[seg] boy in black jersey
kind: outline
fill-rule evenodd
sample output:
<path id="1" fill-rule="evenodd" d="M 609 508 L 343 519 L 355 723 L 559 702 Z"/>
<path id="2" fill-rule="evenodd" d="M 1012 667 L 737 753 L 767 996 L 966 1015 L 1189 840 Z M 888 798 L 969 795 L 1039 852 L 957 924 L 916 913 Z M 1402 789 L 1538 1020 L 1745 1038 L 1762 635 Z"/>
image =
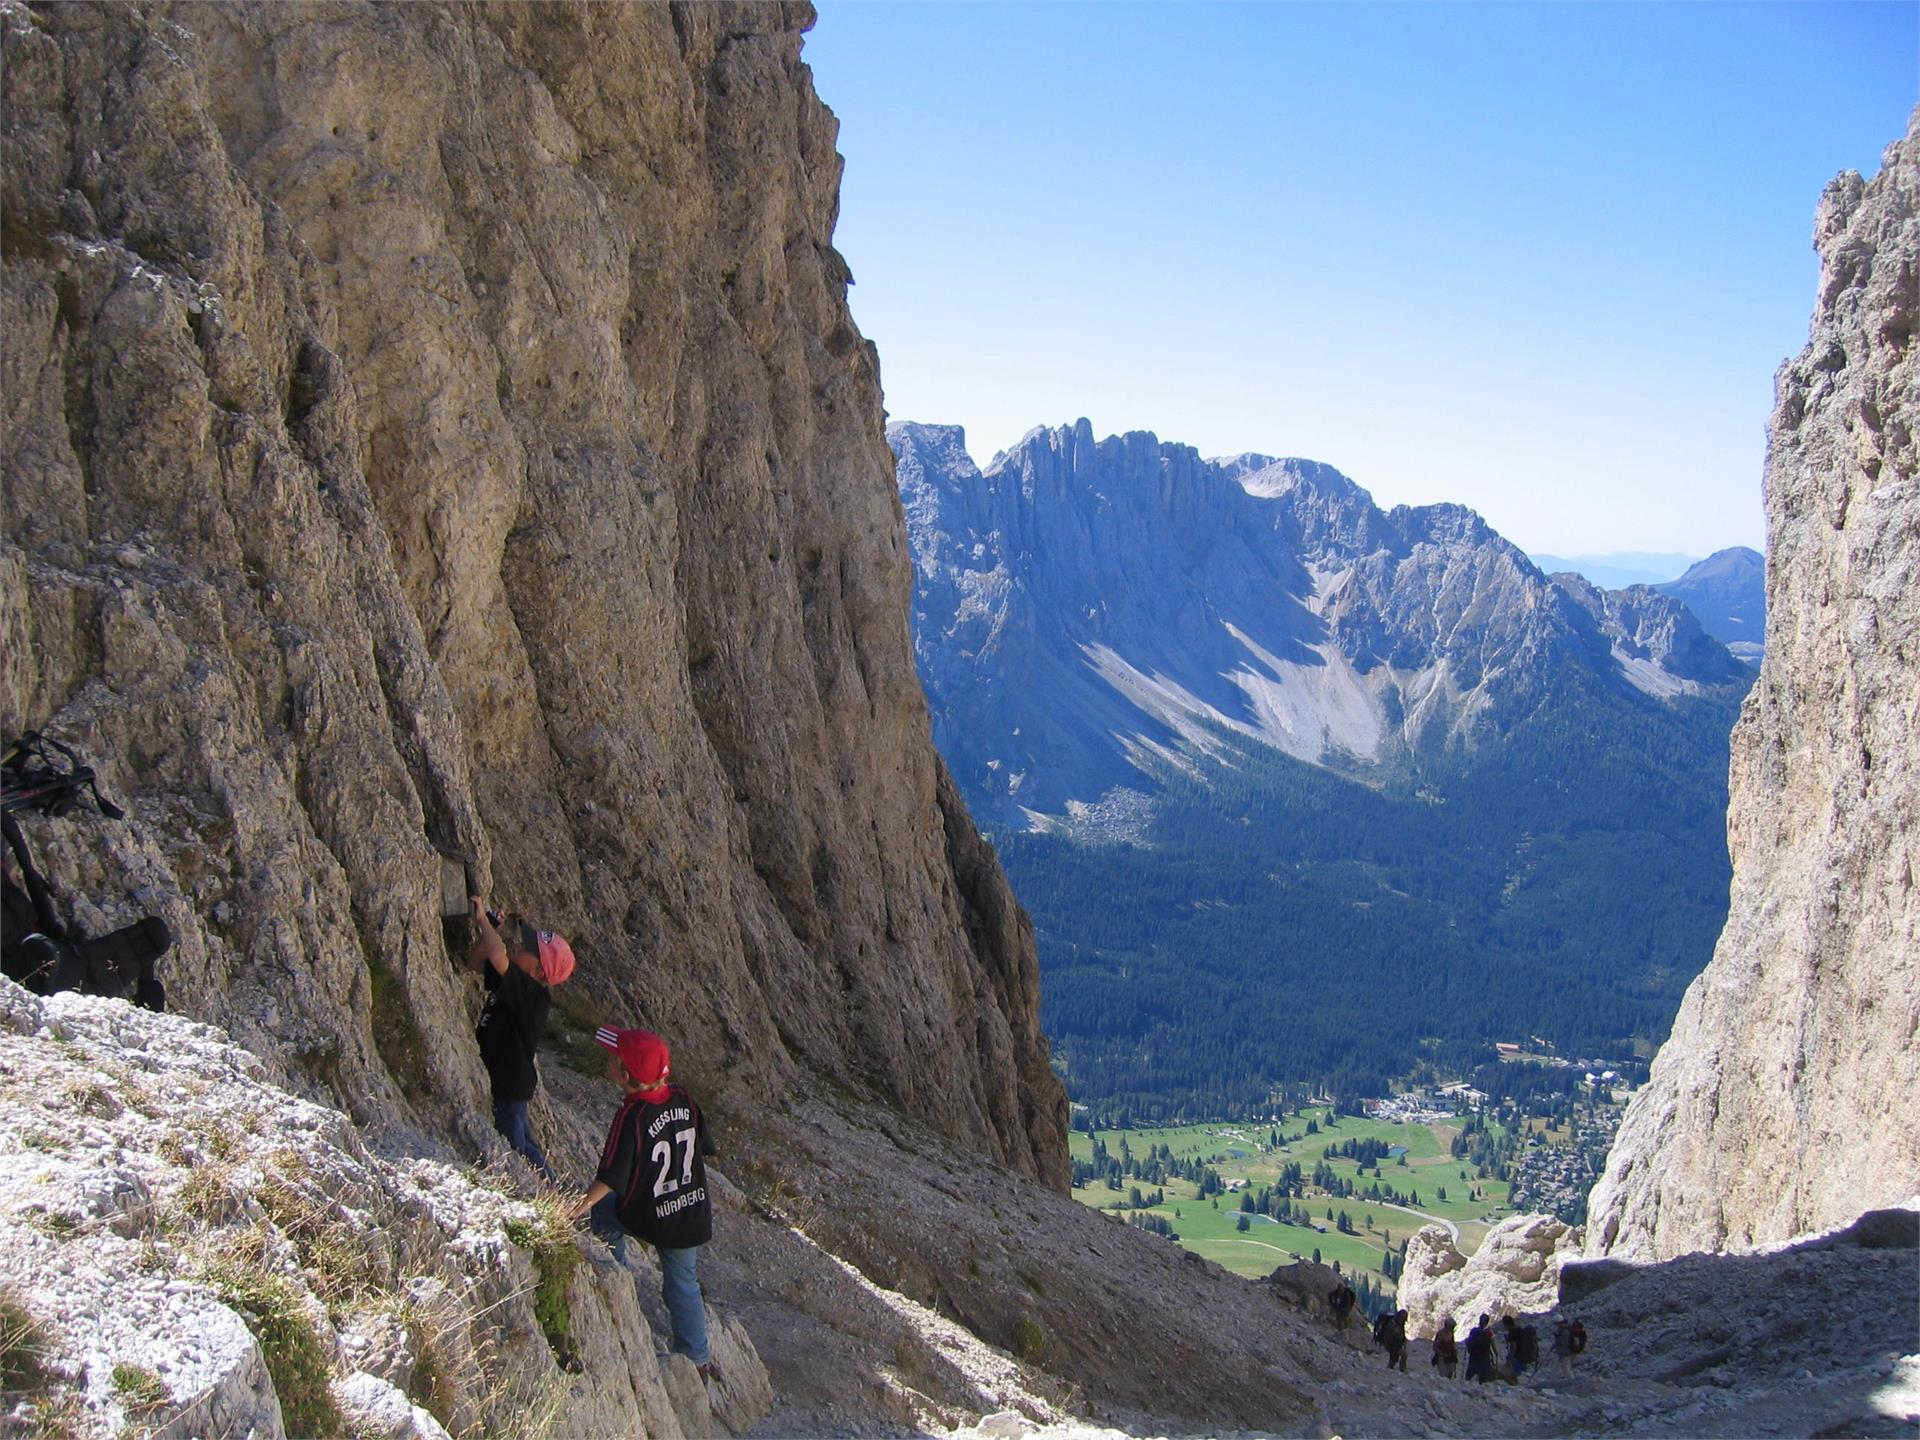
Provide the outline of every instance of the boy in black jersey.
<path id="1" fill-rule="evenodd" d="M 541 931 L 511 915 L 502 922 L 477 896 L 471 898 L 472 920 L 469 960 L 482 972 L 487 994 L 475 1031 L 481 1057 L 491 1079 L 494 1128 L 551 1183 L 556 1178 L 531 1133 L 528 1110 L 539 1081 L 534 1057 L 546 1025 L 551 1001 L 548 987 L 565 982 L 576 966 L 570 943 L 551 932 Z"/>
<path id="2" fill-rule="evenodd" d="M 670 1051 L 654 1032 L 600 1027 L 595 1041 L 612 1053 L 607 1072 L 627 1093 L 613 1120 L 593 1184 L 574 1206 L 575 1217 L 591 1217 L 596 1231 L 609 1239 L 617 1257 L 624 1259 L 624 1235 L 629 1234 L 655 1245 L 661 1263 L 662 1293 L 672 1322 L 673 1351 L 690 1357 L 704 1380 L 718 1378 L 710 1359 L 704 1302 L 697 1278 L 698 1248 L 711 1238 L 712 1216 L 703 1157 L 714 1152 L 699 1108 L 683 1088 L 669 1083 Z"/>

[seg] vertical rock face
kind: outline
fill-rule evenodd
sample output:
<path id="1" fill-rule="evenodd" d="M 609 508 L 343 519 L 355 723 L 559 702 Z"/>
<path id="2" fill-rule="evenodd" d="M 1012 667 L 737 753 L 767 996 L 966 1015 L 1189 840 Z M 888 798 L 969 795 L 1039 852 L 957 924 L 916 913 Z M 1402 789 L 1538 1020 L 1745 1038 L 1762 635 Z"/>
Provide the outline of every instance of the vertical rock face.
<path id="1" fill-rule="evenodd" d="M 1873 182 L 1849 172 L 1829 185 L 1815 220 L 1822 278 L 1809 344 L 1778 378 L 1767 473 L 1769 540 L 1766 658 L 1732 742 L 1730 838 L 1734 869 L 1731 914 L 1712 963 L 1690 989 L 1648 1086 L 1630 1108 L 1590 1207 L 1589 1250 L 1656 1259 L 1691 1250 L 1738 1248 L 1844 1223 L 1864 1210 L 1920 1194 L 1920 1133 L 1912 1119 L 1920 1084 L 1920 748 L 1920 484 L 1915 483 L 1920 389 L 1913 344 L 1920 298 L 1920 111 L 1906 138 L 1890 148 Z"/>
<path id="2" fill-rule="evenodd" d="M 475 1127 L 485 1088 L 469 1035 L 473 994 L 441 946 L 435 843 L 469 852 L 491 896 L 573 936 L 583 964 L 568 993 L 577 1018 L 652 1024 L 674 1035 L 690 1076 L 742 1095 L 824 1082 L 873 1094 L 1008 1165 L 1063 1184 L 1065 1101 L 1040 1037 L 1031 933 L 933 753 L 906 629 L 909 567 L 871 348 L 852 326 L 832 236 L 839 172 L 832 121 L 799 57 L 808 5 L 3 5 L 5 107 L 0 729 L 44 728 L 82 747 L 134 823 L 52 821 L 33 835 L 87 933 L 157 910 L 181 938 L 165 972 L 175 1001 L 373 1121 L 443 1135 Z"/>

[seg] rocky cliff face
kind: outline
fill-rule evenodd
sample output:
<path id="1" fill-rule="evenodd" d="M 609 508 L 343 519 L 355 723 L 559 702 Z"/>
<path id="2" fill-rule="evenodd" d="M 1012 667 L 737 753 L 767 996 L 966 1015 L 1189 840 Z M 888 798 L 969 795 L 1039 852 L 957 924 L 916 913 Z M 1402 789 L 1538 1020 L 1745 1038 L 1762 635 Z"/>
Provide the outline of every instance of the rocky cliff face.
<path id="1" fill-rule="evenodd" d="M 1636 1258 L 1744 1247 L 1842 1223 L 1865 1209 L 1920 1194 L 1920 1133 L 1912 1124 L 1913 1097 L 1920 1088 L 1920 899 L 1915 882 L 1920 781 L 1920 483 L 1915 483 L 1920 386 L 1913 341 L 1920 303 L 1920 111 L 1906 138 L 1890 148 L 1873 182 L 1849 172 L 1828 186 L 1815 219 L 1822 277 L 1808 345 L 1778 376 L 1766 478 L 1769 543 L 1766 657 L 1733 740 L 1729 833 L 1734 872 L 1730 917 L 1712 962 L 1690 989 L 1648 1085 L 1631 1105 L 1590 1206 L 1589 1249 Z"/>
<path id="2" fill-rule="evenodd" d="M 831 247 L 839 171 L 833 123 L 799 58 L 808 5 L 6 5 L 1 462 L 0 729 L 43 728 L 81 746 L 133 823 L 58 821 L 34 829 L 45 863 L 89 933 L 156 910 L 180 938 L 164 972 L 178 1009 L 221 1024 L 310 1094 L 339 1097 L 361 1121 L 423 1138 L 487 1139 L 470 988 L 441 945 L 436 843 L 469 852 L 490 895 L 573 937 L 582 969 L 563 997 L 560 1036 L 604 1018 L 662 1028 L 720 1110 L 796 1087 L 851 1087 L 1033 1177 L 1063 1183 L 1065 1103 L 1039 1032 L 1032 938 L 933 753 L 905 625 L 910 566 L 882 428 L 874 355 L 847 316 L 845 265 Z"/>

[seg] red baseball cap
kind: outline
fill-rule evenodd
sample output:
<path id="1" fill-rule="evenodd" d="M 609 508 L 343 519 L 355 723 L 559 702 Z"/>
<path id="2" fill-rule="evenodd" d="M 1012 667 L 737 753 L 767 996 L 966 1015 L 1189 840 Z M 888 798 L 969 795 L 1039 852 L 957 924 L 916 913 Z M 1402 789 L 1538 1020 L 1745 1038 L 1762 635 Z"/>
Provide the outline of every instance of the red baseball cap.
<path id="1" fill-rule="evenodd" d="M 665 1041 L 654 1032 L 638 1029 L 621 1029 L 603 1025 L 596 1032 L 596 1043 L 618 1056 L 627 1073 L 642 1087 L 642 1095 L 650 1101 L 665 1093 L 670 1068 L 670 1051 Z"/>
<path id="2" fill-rule="evenodd" d="M 522 947 L 538 956 L 544 981 L 550 986 L 564 983 L 575 970 L 576 960 L 570 943 L 563 937 L 548 931 L 538 930 L 523 922 L 521 930 Z"/>

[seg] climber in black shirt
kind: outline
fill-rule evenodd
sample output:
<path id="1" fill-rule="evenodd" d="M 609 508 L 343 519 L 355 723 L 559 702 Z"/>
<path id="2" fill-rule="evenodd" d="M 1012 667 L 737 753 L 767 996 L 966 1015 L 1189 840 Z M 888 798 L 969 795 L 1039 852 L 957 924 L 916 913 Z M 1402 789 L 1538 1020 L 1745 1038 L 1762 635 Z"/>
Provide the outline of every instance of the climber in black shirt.
<path id="1" fill-rule="evenodd" d="M 551 1004 L 550 987 L 566 981 L 575 967 L 574 953 L 565 938 L 535 928 L 515 916 L 497 917 L 478 896 L 472 898 L 472 921 L 469 957 L 482 974 L 488 994 L 476 1027 L 476 1039 L 492 1085 L 494 1126 L 510 1145 L 551 1183 L 555 1176 L 531 1133 L 528 1110 L 539 1081 L 534 1057 L 543 1034 Z"/>

